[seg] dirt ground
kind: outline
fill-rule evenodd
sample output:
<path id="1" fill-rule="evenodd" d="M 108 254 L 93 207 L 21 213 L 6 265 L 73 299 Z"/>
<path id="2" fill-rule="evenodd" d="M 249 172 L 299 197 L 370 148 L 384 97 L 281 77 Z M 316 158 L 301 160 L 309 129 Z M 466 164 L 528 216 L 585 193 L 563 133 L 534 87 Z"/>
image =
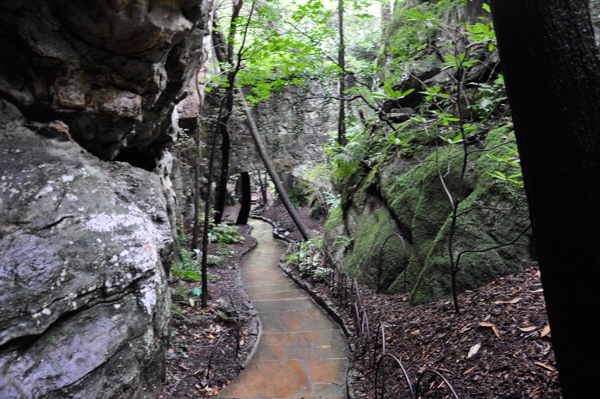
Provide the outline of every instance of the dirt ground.
<path id="1" fill-rule="evenodd" d="M 240 373 L 241 367 L 253 348 L 256 331 L 252 331 L 252 319 L 243 303 L 247 298 L 237 281 L 239 274 L 238 266 L 240 257 L 248 251 L 256 241 L 250 235 L 250 226 L 239 226 L 238 230 L 245 239 L 240 245 L 229 245 L 214 243 L 209 245 L 209 253 L 215 255 L 229 253 L 224 267 L 211 266 L 208 270 L 208 285 L 210 296 L 206 309 L 200 308 L 200 298 L 191 294 L 193 289 L 201 286 L 201 281 L 191 282 L 175 278 L 169 283 L 173 294 L 170 349 L 168 349 L 167 370 L 167 380 L 156 399 L 164 399 L 170 397 L 174 399 L 193 398 L 204 398 L 214 396 Z M 241 305 L 242 311 L 242 319 L 236 316 Z M 240 349 L 236 355 L 237 343 Z"/>

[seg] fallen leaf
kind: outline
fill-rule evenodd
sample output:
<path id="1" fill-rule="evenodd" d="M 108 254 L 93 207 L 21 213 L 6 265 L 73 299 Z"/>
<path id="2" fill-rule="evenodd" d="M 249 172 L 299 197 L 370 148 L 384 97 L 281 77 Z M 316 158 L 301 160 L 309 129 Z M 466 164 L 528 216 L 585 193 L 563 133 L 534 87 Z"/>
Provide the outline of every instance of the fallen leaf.
<path id="1" fill-rule="evenodd" d="M 481 344 L 476 344 L 472 346 L 469 351 L 468 354 L 467 358 L 471 358 L 473 356 L 477 353 L 481 346 Z"/>
<path id="2" fill-rule="evenodd" d="M 498 338 L 500 338 L 498 329 L 497 328 L 495 325 L 489 322 L 484 322 L 486 321 L 482 322 L 479 325 L 483 327 L 488 327 L 492 328 L 493 331 Z"/>
<path id="3" fill-rule="evenodd" d="M 244 340 L 243 339 L 239 341 L 239 345 L 242 346 L 244 344 Z"/>
<path id="4" fill-rule="evenodd" d="M 555 371 L 552 367 L 546 364 L 538 362 L 535 362 L 535 364 L 544 368 L 550 371 Z"/>
<path id="5" fill-rule="evenodd" d="M 322 348 L 326 349 L 330 347 L 326 345 L 324 345 L 323 344 Z"/>
<path id="6" fill-rule="evenodd" d="M 189 298 L 189 300 L 190 306 L 194 307 L 195 306 L 195 302 L 193 298 Z"/>
<path id="7" fill-rule="evenodd" d="M 546 325 L 543 329 L 541 333 L 541 337 L 544 337 L 550 333 L 550 326 L 548 325 Z"/>
<path id="8" fill-rule="evenodd" d="M 418 329 L 416 330 L 415 330 L 411 333 L 414 335 L 415 335 L 419 334 L 420 330 Z"/>
<path id="9" fill-rule="evenodd" d="M 495 325 L 491 327 L 498 339 L 500 339 L 499 332 L 496 326 Z"/>
<path id="10" fill-rule="evenodd" d="M 493 302 L 493 304 L 513 304 L 517 303 L 522 299 L 519 297 L 511 297 L 513 298 L 509 298 L 503 299 Z"/>
<path id="11" fill-rule="evenodd" d="M 539 270 L 537 271 L 536 271 L 535 275 L 537 276 L 535 277 L 541 278 L 541 275 Z"/>
<path id="12" fill-rule="evenodd" d="M 462 374 L 465 375 L 469 373 L 474 370 L 475 367 L 473 367 L 469 369 Z"/>
<path id="13" fill-rule="evenodd" d="M 538 293 L 543 292 L 543 289 L 537 289 L 539 290 L 530 291 L 533 293 Z"/>
<path id="14" fill-rule="evenodd" d="M 458 332 L 462 334 L 463 333 L 471 329 L 470 325 L 467 325 L 462 328 L 460 328 L 462 329 Z"/>
<path id="15" fill-rule="evenodd" d="M 537 329 L 537 327 L 533 326 L 528 326 L 526 327 L 519 327 L 520 330 L 524 332 L 529 332 L 533 331 Z"/>
<path id="16" fill-rule="evenodd" d="M 207 338 L 212 339 L 216 339 L 212 334 L 208 334 L 207 337 Z"/>

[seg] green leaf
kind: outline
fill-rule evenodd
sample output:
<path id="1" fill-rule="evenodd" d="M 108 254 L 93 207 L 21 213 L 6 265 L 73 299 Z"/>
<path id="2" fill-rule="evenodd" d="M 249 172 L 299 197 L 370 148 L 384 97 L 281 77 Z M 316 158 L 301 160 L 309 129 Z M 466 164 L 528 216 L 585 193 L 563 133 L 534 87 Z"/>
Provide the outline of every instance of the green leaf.
<path id="1" fill-rule="evenodd" d="M 491 9 L 489 5 L 486 3 L 485 3 L 481 6 L 489 13 L 491 13 Z"/>
<path id="2" fill-rule="evenodd" d="M 406 96 L 414 91 L 414 89 L 410 89 L 402 93 L 398 92 L 395 92 L 395 93 L 397 96 L 397 98 L 401 98 L 406 97 Z"/>
<path id="3" fill-rule="evenodd" d="M 384 85 L 384 91 L 391 97 L 395 97 L 395 93 L 396 93 L 390 86 L 386 85 Z"/>

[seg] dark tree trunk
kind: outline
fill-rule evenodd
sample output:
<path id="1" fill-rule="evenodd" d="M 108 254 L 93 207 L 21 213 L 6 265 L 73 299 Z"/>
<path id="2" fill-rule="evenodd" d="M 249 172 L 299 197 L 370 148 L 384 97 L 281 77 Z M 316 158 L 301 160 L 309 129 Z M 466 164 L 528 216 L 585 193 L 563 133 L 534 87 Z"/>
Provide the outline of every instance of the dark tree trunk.
<path id="1" fill-rule="evenodd" d="M 214 220 L 216 225 L 217 224 L 221 223 L 226 201 L 227 193 L 227 185 L 229 178 L 229 166 L 230 158 L 231 142 L 228 124 L 233 108 L 233 92 L 231 88 L 228 88 L 225 95 L 226 99 L 223 112 L 222 111 L 221 117 L 217 122 L 217 129 L 221 137 L 221 164 L 220 177 L 217 186 L 217 194 L 214 207 L 215 213 Z"/>
<path id="2" fill-rule="evenodd" d="M 248 172 L 241 172 L 241 179 L 242 201 L 241 206 L 236 223 L 236 224 L 241 225 L 247 224 L 248 219 L 251 207 L 251 190 L 250 177 Z"/>
<path id="3" fill-rule="evenodd" d="M 542 1 L 498 0 L 493 3 L 493 15 L 510 104 L 512 110 L 525 185 L 539 258 L 542 280 L 564 398 L 584 398 L 593 396 L 597 390 L 597 360 L 600 356 L 600 346 L 597 329 L 592 326 L 600 303 L 600 250 L 598 229 L 600 224 L 600 64 L 586 0 L 548 0 Z"/>
<path id="4" fill-rule="evenodd" d="M 223 34 L 220 30 L 217 15 L 213 16 L 213 26 L 212 37 L 216 56 L 221 65 L 221 70 L 225 71 L 227 67 L 231 68 L 227 74 L 227 80 L 224 105 L 224 109 L 220 113 L 221 116 L 217 122 L 217 130 L 222 139 L 221 146 L 221 171 L 219 180 L 217 186 L 217 193 L 214 207 L 215 213 L 214 220 L 216 224 L 221 223 L 226 201 L 227 191 L 227 185 L 229 177 L 229 169 L 231 142 L 228 123 L 233 110 L 234 100 L 234 94 L 233 89 L 236 75 L 238 70 L 234 68 L 233 51 L 233 41 L 237 24 L 234 22 L 239 15 L 242 3 L 242 1 L 239 1 L 234 5 L 229 40 L 226 44 Z"/>
<path id="5" fill-rule="evenodd" d="M 338 126 L 338 144 L 342 146 L 346 145 L 345 113 L 345 100 L 343 99 L 345 95 L 345 55 L 344 32 L 344 4 L 343 0 L 338 0 L 338 11 L 339 33 L 339 38 L 338 61 L 341 72 L 339 80 L 339 95 L 340 99 L 339 103 Z"/>
<path id="6" fill-rule="evenodd" d="M 191 248 L 192 250 L 198 248 L 198 244 L 200 229 L 200 171 L 201 153 L 200 132 L 201 126 L 198 118 L 197 117 L 196 129 L 197 129 L 195 137 L 196 141 L 195 144 L 197 153 L 194 162 L 194 193 L 193 198 L 194 202 L 193 211 L 194 209 L 193 222 L 193 230 Z"/>

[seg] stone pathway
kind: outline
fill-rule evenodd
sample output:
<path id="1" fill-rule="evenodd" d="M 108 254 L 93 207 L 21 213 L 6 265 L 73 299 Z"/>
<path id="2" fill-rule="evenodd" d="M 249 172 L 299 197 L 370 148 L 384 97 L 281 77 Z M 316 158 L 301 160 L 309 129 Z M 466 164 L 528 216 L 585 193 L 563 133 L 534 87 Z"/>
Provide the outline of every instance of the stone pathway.
<path id="1" fill-rule="evenodd" d="M 253 220 L 248 223 L 254 227 L 252 234 L 258 241 L 258 247 L 242 260 L 242 279 L 244 287 L 257 311 L 262 328 L 258 346 L 246 368 L 230 385 L 219 394 L 219 398 L 346 398 L 347 345 L 344 336 L 338 326 L 332 322 L 320 308 L 307 294 L 286 277 L 277 265 L 281 255 L 285 252 L 286 244 L 272 238 L 272 229 L 270 225 L 261 221 Z"/>

